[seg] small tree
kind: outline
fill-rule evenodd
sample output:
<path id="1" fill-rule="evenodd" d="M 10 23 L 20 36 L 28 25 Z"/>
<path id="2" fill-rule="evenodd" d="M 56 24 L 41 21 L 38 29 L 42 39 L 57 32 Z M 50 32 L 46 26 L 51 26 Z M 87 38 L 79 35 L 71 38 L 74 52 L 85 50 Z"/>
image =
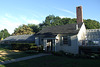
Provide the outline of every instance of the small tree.
<path id="1" fill-rule="evenodd" d="M 27 25 L 23 25 L 21 26 L 20 26 L 13 31 L 15 32 L 11 35 L 17 35 L 30 34 L 34 34 L 33 30 L 28 26 Z"/>
<path id="2" fill-rule="evenodd" d="M 3 40 L 3 38 L 0 39 Z"/>

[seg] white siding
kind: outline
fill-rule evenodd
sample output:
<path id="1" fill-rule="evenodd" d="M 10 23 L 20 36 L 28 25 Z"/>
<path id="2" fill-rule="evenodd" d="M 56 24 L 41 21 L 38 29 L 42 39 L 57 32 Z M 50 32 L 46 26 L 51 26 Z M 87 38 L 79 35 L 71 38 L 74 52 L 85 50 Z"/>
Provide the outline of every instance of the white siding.
<path id="1" fill-rule="evenodd" d="M 69 53 L 78 54 L 79 50 L 79 44 L 81 44 L 80 41 L 85 39 L 86 33 L 86 29 L 84 23 L 83 23 L 77 35 L 75 35 L 71 36 L 71 46 L 65 45 L 60 45 L 60 36 L 55 37 L 58 38 L 58 43 L 56 45 L 56 51 L 58 51 L 62 50 Z"/>
<path id="2" fill-rule="evenodd" d="M 43 43 L 44 41 L 43 50 L 47 51 L 47 39 L 45 39 L 44 38 Z"/>
<path id="3" fill-rule="evenodd" d="M 83 23 L 77 35 L 79 43 L 80 46 L 81 44 L 81 40 L 85 40 L 86 36 L 86 28 L 84 24 L 85 23 Z"/>
<path id="4" fill-rule="evenodd" d="M 64 50 L 62 51 L 75 54 L 78 54 L 78 46 L 77 42 L 78 44 L 77 36 L 75 35 L 73 36 L 71 36 L 71 46 L 65 45 L 60 45 L 60 39 L 56 45 L 56 51 Z M 60 37 L 59 36 L 59 38 L 60 38 Z"/>

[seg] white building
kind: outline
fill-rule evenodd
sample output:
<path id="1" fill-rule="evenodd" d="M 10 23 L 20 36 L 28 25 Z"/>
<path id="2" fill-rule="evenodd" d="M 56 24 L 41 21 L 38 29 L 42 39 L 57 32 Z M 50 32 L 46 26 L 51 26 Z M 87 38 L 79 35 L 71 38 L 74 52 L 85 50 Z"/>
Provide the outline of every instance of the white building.
<path id="1" fill-rule="evenodd" d="M 79 52 L 79 45 L 83 44 L 80 42 L 83 40 L 85 40 L 86 30 L 82 17 L 82 7 L 80 6 L 78 7 L 77 8 L 77 23 L 75 24 L 69 24 L 56 26 L 48 27 L 43 29 L 39 32 L 36 34 L 35 39 L 35 43 L 38 45 L 43 45 L 44 50 L 47 51 L 58 51 L 63 50 L 65 52 L 73 53 L 74 54 L 78 54 Z"/>

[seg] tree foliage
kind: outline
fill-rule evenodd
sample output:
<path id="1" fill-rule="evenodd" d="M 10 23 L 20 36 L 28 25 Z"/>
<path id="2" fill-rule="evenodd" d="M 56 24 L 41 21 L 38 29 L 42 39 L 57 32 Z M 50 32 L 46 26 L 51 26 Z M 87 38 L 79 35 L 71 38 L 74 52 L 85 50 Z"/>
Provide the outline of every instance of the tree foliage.
<path id="1" fill-rule="evenodd" d="M 75 18 L 72 19 L 70 18 L 65 17 L 67 18 L 61 18 L 58 16 L 50 15 L 46 17 L 45 21 L 42 21 L 44 22 L 40 24 L 40 27 L 41 29 L 45 27 L 51 26 L 62 25 L 74 23 L 77 23 L 77 19 Z M 84 22 L 86 26 L 87 29 L 100 29 L 100 23 L 97 21 L 89 19 L 85 20 L 84 21 Z"/>
<path id="2" fill-rule="evenodd" d="M 43 23 L 38 24 L 40 25 L 31 24 L 19 26 L 19 27 L 15 29 L 13 35 L 18 35 L 29 34 L 33 34 L 38 32 L 43 28 L 50 26 L 62 25 L 74 23 L 77 23 L 77 19 L 75 18 L 71 18 L 73 19 L 69 18 L 65 17 L 67 18 L 61 18 L 58 16 L 50 15 L 48 16 L 47 16 L 43 22 Z M 89 19 L 85 20 L 87 19 L 84 19 L 84 22 L 87 29 L 100 29 L 100 23 L 98 21 Z"/>
<path id="3" fill-rule="evenodd" d="M 33 29 L 32 30 L 29 26 L 25 25 L 21 25 L 23 26 L 20 26 L 13 31 L 15 32 L 11 35 L 17 35 L 30 34 L 34 34 Z"/>
<path id="4" fill-rule="evenodd" d="M 100 29 L 100 23 L 99 22 L 95 20 L 87 19 L 88 20 L 84 20 L 86 28 L 89 29 Z"/>
<path id="5" fill-rule="evenodd" d="M 1 30 L 0 33 L 0 39 L 4 39 L 9 36 L 10 36 L 10 35 L 7 29 L 3 29 L 5 30 Z"/>
<path id="6" fill-rule="evenodd" d="M 72 18 L 66 18 L 68 17 L 64 18 L 60 18 L 59 16 L 50 15 L 46 17 L 45 21 L 42 21 L 44 22 L 40 24 L 41 29 L 42 28 L 50 26 L 63 25 L 72 23 L 76 23 L 76 21 L 77 23 L 76 18 L 70 19 Z"/>
<path id="7" fill-rule="evenodd" d="M 46 17 L 45 21 L 42 22 L 44 23 L 39 24 L 40 28 L 51 26 L 54 26 L 62 24 L 60 22 L 61 18 L 57 16 L 55 17 L 54 15 L 50 15 Z"/>
<path id="8" fill-rule="evenodd" d="M 36 33 L 39 32 L 40 28 L 39 30 L 39 25 L 31 24 L 26 25 L 29 26 L 33 31 L 34 32 Z"/>

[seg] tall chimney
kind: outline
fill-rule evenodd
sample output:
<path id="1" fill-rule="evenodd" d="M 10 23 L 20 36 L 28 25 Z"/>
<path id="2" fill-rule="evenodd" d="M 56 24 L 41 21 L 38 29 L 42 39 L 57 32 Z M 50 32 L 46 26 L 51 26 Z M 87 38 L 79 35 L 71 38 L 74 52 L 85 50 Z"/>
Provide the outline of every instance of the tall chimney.
<path id="1" fill-rule="evenodd" d="M 82 6 L 78 6 L 77 8 L 76 6 L 77 18 L 77 24 L 80 23 L 84 22 L 83 21 L 83 15 L 82 10 Z"/>

